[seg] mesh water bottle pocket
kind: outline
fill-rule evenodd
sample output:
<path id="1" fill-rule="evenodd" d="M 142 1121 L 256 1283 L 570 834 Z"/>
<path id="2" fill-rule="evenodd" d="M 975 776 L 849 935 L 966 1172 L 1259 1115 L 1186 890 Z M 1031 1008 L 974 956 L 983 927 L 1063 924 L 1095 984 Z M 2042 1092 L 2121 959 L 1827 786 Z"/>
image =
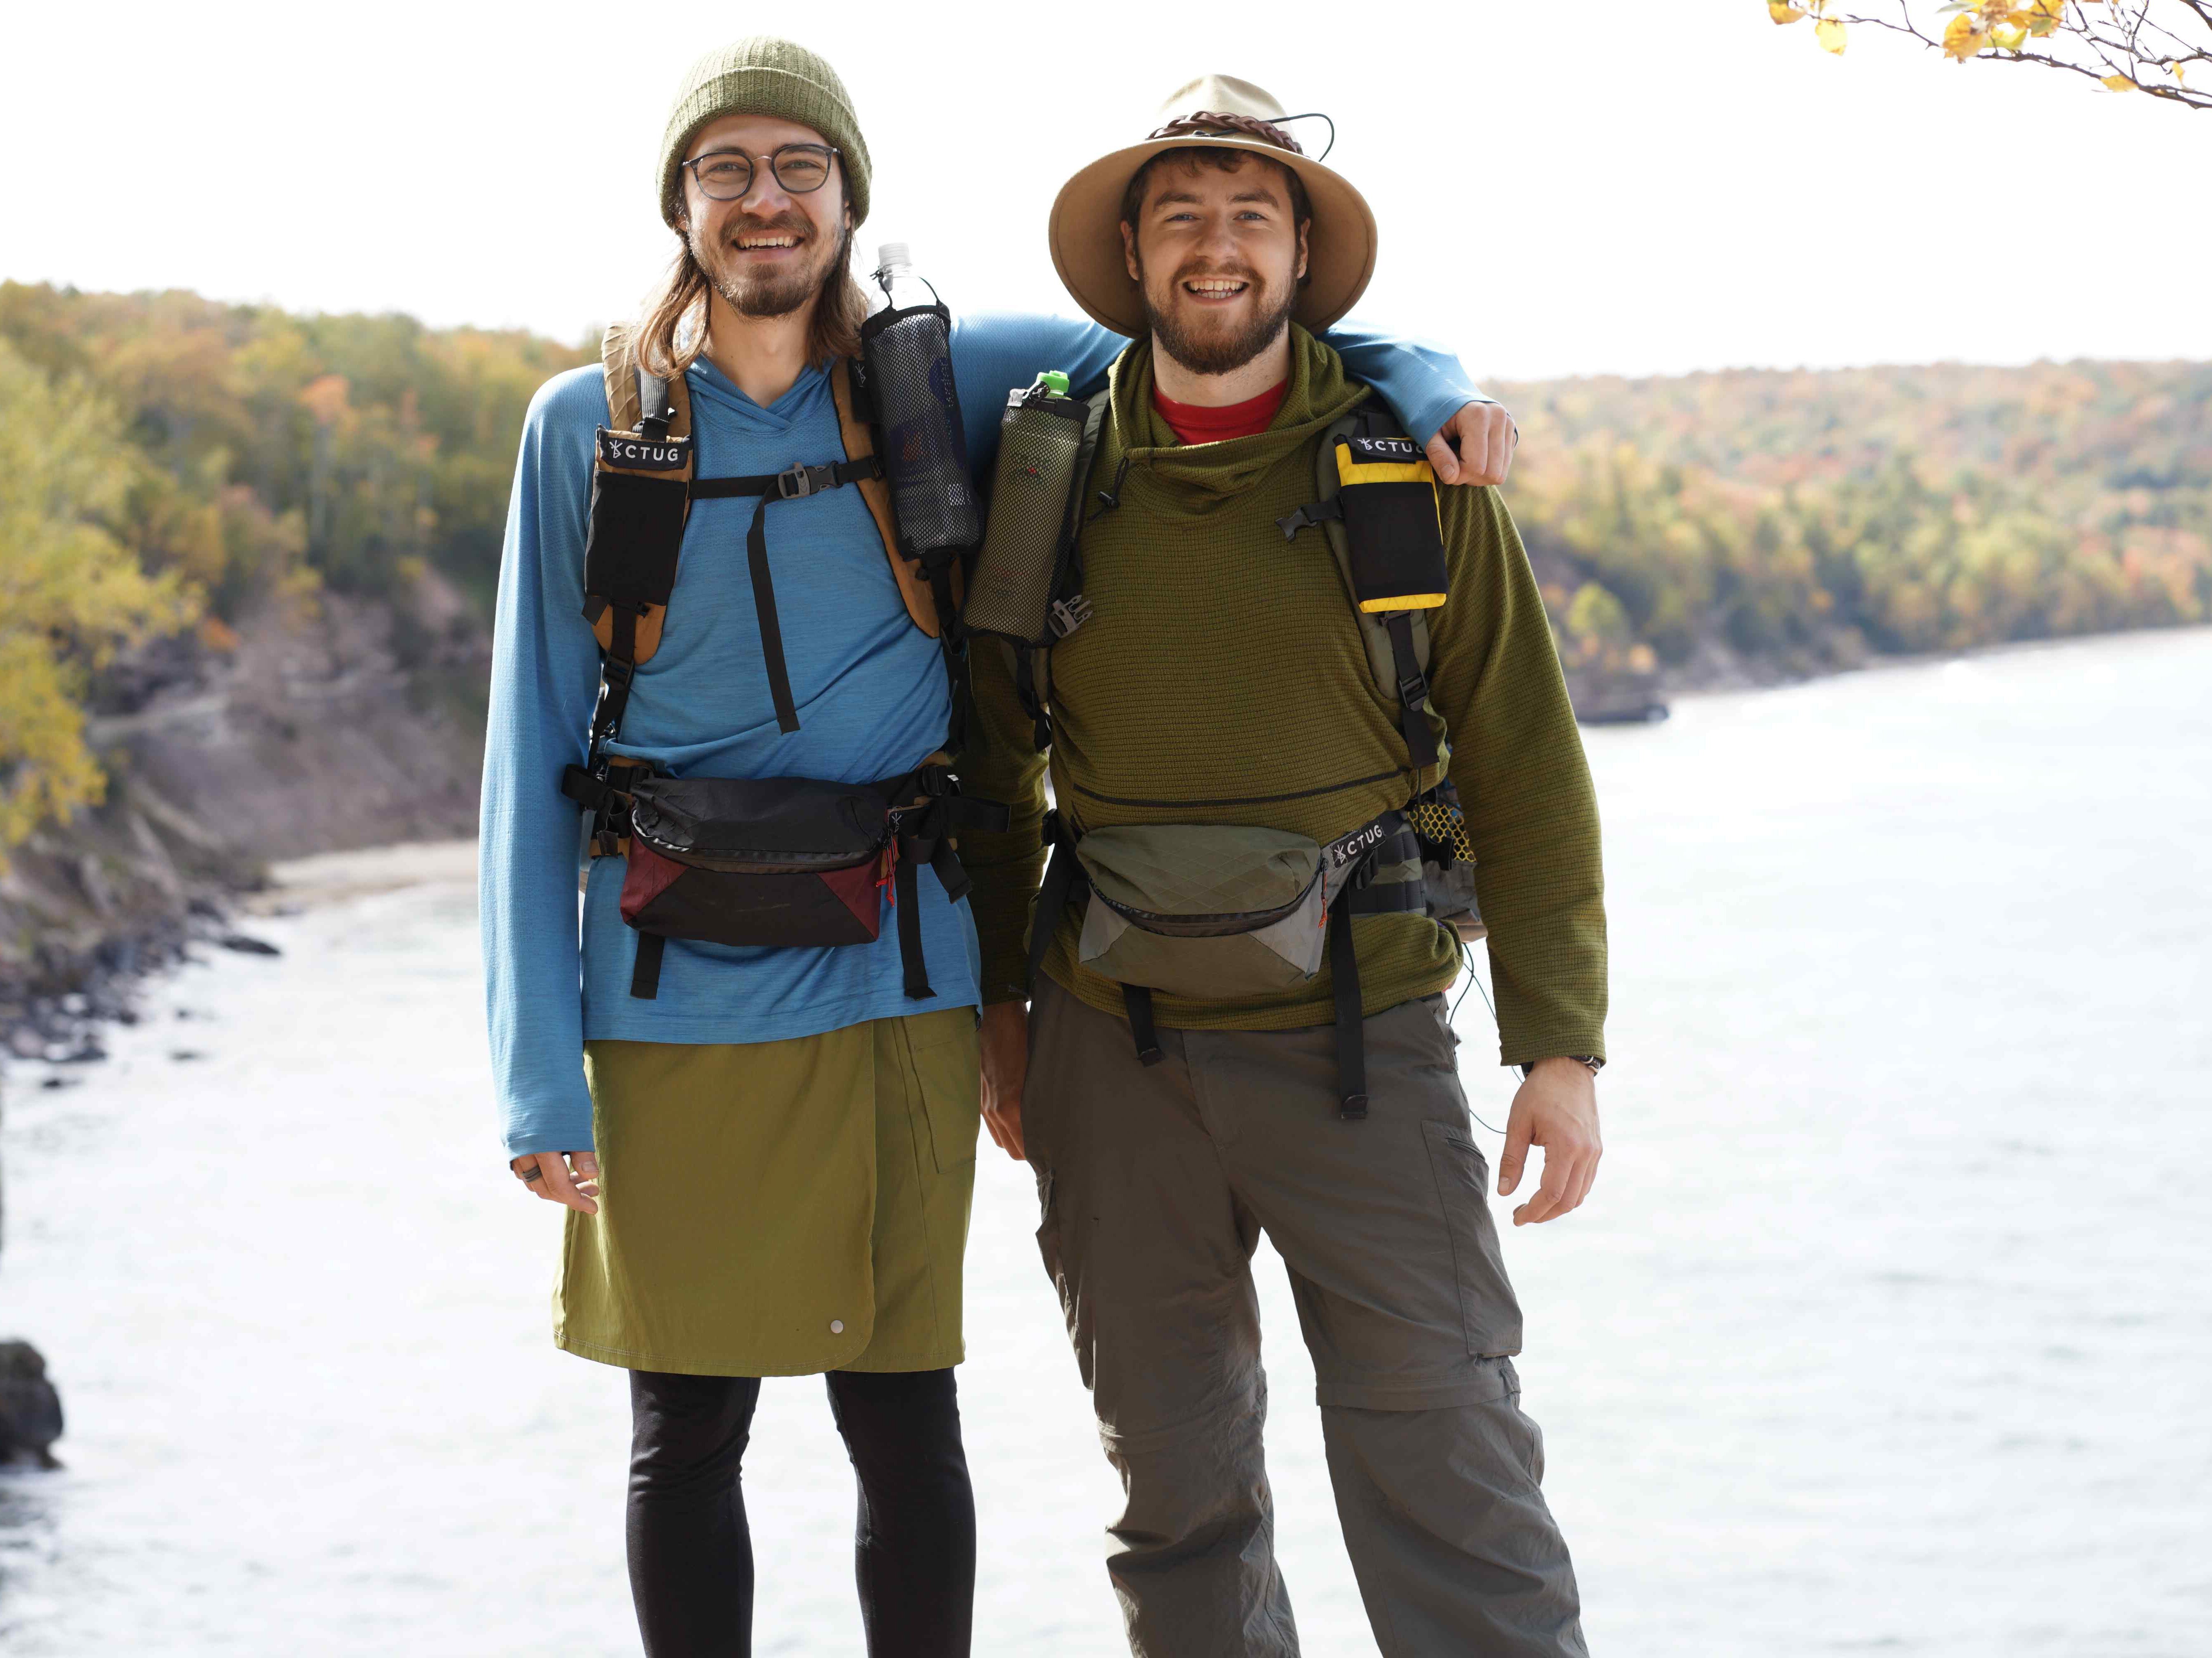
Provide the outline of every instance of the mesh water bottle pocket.
<path id="1" fill-rule="evenodd" d="M 980 539 L 981 525 L 970 477 L 950 350 L 947 314 L 939 306 L 878 311 L 863 325 L 860 341 L 866 380 L 880 433 L 881 452 L 903 551 L 916 555 L 950 547 L 972 548 Z"/>
<path id="2" fill-rule="evenodd" d="M 1044 644 L 1052 637 L 1048 616 L 1060 576 L 1071 497 L 1076 487 L 1086 414 L 1085 405 L 1038 387 L 1010 394 L 994 473 L 988 526 L 963 607 L 962 620 L 969 631 L 996 635 L 1022 644 Z"/>

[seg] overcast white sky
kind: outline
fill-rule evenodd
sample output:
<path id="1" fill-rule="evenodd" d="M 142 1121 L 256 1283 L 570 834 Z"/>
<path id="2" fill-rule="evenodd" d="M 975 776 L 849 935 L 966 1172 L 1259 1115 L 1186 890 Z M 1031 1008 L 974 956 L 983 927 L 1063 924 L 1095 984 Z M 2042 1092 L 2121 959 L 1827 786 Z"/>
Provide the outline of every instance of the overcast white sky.
<path id="1" fill-rule="evenodd" d="M 773 29 L 823 50 L 846 77 L 877 162 L 876 209 L 862 242 L 902 237 L 954 307 L 1071 310 L 1044 250 L 1044 213 L 1060 181 L 1085 160 L 1147 131 L 1158 99 L 1193 74 L 1218 69 L 1265 83 L 1291 108 L 1329 110 L 1342 135 L 1332 160 L 1370 195 L 1382 230 L 1380 271 L 1358 314 L 1449 343 L 1483 376 L 2051 357 L 2212 357 L 2212 213 L 2206 210 L 2212 118 L 2030 69 L 1951 64 L 1863 31 L 1840 62 L 1815 50 L 1808 27 L 1773 27 L 1757 0 L 1473 0 L 1417 5 L 933 4 L 749 7 L 470 3 L 313 7 L 290 3 L 13 7 L 0 39 L 0 276 L 106 289 L 177 286 L 305 309 L 409 311 L 437 324 L 520 325 L 569 338 L 629 308 L 666 254 L 651 179 L 665 104 L 691 55 L 735 34 Z"/>

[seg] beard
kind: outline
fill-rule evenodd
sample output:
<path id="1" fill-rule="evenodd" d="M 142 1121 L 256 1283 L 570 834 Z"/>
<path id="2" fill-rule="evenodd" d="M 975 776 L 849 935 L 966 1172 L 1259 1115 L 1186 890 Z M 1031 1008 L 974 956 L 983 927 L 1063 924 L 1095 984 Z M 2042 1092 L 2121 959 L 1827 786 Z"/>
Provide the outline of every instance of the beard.
<path id="1" fill-rule="evenodd" d="M 1273 299 L 1264 279 L 1249 266 L 1205 267 L 1194 261 L 1178 270 L 1166 285 L 1166 303 L 1157 302 L 1152 283 L 1140 280 L 1139 292 L 1147 322 L 1158 346 L 1187 371 L 1201 375 L 1220 375 L 1240 369 L 1272 346 L 1287 326 L 1297 298 L 1294 284 L 1279 302 Z M 1182 281 L 1200 277 L 1234 278 L 1248 282 L 1253 302 L 1249 320 L 1238 326 L 1224 318 L 1199 317 L 1188 321 L 1179 297 Z"/>
<path id="2" fill-rule="evenodd" d="M 692 256 L 714 290 L 741 316 L 766 319 L 787 316 L 800 309 L 821 292 L 829 277 L 845 254 L 848 235 L 824 242 L 817 226 L 795 211 L 766 221 L 747 220 L 723 227 L 720 243 L 709 246 L 696 229 L 687 235 Z M 740 235 L 787 233 L 799 236 L 801 257 L 781 266 L 755 271 L 733 269 L 738 261 L 731 244 Z"/>

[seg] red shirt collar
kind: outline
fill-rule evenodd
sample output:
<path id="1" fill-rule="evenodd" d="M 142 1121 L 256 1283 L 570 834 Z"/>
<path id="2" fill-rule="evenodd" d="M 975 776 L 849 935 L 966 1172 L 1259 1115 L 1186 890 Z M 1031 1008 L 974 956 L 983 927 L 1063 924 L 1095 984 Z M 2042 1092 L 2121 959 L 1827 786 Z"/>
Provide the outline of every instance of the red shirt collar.
<path id="1" fill-rule="evenodd" d="M 1155 387 L 1152 396 L 1154 406 L 1181 442 L 1186 445 L 1225 441 L 1259 434 L 1267 429 L 1284 400 L 1288 387 L 1288 378 L 1256 397 L 1231 405 L 1214 406 L 1184 403 L 1166 398 Z"/>

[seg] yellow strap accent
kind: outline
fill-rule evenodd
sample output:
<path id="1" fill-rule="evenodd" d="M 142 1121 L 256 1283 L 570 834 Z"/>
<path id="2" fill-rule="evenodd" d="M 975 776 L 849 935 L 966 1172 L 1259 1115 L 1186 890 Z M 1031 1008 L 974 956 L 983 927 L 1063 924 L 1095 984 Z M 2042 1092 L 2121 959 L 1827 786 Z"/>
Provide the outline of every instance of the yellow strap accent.
<path id="1" fill-rule="evenodd" d="M 1359 463 L 1352 460 L 1349 445 L 1340 441 L 1334 450 L 1340 487 L 1386 483 L 1425 483 L 1431 485 L 1432 502 L 1436 499 L 1436 479 L 1432 468 L 1425 458 L 1411 462 L 1380 462 Z M 1447 594 L 1438 593 L 1394 596 L 1386 600 L 1363 601 L 1358 607 L 1366 613 L 1376 613 L 1442 607 L 1447 601 Z M 1437 503 L 1438 531 L 1442 539 L 1441 510 Z"/>
<path id="2" fill-rule="evenodd" d="M 1379 613 L 1440 607 L 1446 603 L 1447 594 L 1435 594 L 1398 595 L 1382 600 L 1364 601 L 1358 606 L 1362 611 L 1370 613 Z"/>
<path id="3" fill-rule="evenodd" d="M 887 479 L 880 477 L 860 480 L 858 485 L 878 528 L 894 577 L 911 620 L 928 637 L 938 637 L 939 628 L 933 594 L 915 565 L 897 552 L 897 539 Z M 855 413 L 852 396 L 849 359 L 839 358 L 832 366 L 830 379 L 847 460 L 860 460 L 874 454 L 871 429 Z"/>
<path id="4" fill-rule="evenodd" d="M 1434 472 L 1425 459 L 1412 462 L 1353 462 L 1347 444 L 1338 444 L 1336 455 L 1340 482 L 1343 487 L 1365 484 L 1419 482 L 1435 483 Z"/>

